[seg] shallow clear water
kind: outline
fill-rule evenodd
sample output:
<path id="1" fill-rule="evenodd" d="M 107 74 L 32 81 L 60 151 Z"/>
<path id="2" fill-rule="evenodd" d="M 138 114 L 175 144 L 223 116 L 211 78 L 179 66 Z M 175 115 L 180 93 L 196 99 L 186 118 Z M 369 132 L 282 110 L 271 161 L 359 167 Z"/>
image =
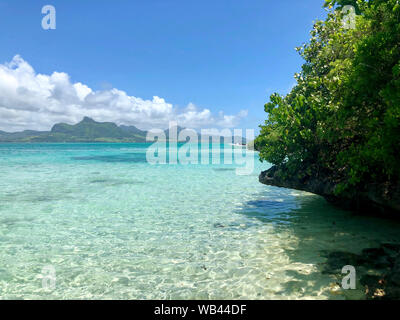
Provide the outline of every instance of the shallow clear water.
<path id="1" fill-rule="evenodd" d="M 0 144 L 0 298 L 7 299 L 265 299 L 341 299 L 349 296 L 341 290 L 332 291 L 332 284 L 336 279 L 320 271 L 325 259 L 320 253 L 325 250 L 339 250 L 359 253 L 363 248 L 376 246 L 383 242 L 399 242 L 399 223 L 376 218 L 356 216 L 334 208 L 317 196 L 295 191 L 268 187 L 258 183 L 258 173 L 270 166 L 258 162 L 252 175 L 238 176 L 230 165 L 150 165 L 144 161 L 147 144 Z M 56 276 L 55 289 L 43 288 L 43 266 L 55 269 Z"/>

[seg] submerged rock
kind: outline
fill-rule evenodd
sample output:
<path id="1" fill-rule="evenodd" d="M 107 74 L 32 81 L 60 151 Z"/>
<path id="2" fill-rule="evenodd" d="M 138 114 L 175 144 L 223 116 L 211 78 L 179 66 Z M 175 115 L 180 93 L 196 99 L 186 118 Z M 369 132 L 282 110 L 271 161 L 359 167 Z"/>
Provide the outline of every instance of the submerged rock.
<path id="1" fill-rule="evenodd" d="M 400 300 L 400 244 L 383 244 L 378 248 L 365 248 L 360 255 L 347 252 L 335 251 L 322 253 L 328 259 L 323 265 L 322 273 L 334 275 L 339 279 L 343 277 L 340 270 L 346 265 L 351 265 L 355 267 L 357 272 L 357 279 L 359 279 L 359 283 L 363 288 L 365 299 L 382 300 Z"/>
<path id="2" fill-rule="evenodd" d="M 389 274 L 387 278 L 388 278 L 388 283 L 395 286 L 399 286 L 400 288 L 400 254 L 396 259 L 390 273 Z"/>
<path id="3" fill-rule="evenodd" d="M 359 256 L 355 254 L 346 252 L 336 251 L 338 252 L 331 252 L 323 255 L 328 259 L 324 265 L 323 272 L 321 273 L 330 274 L 340 274 L 343 267 L 347 265 L 357 265 L 358 259 L 359 261 Z"/>
<path id="4" fill-rule="evenodd" d="M 373 248 L 369 249 L 364 249 L 362 252 L 362 262 L 365 262 L 366 265 L 375 268 L 380 269 L 385 268 L 389 268 L 393 266 L 394 260 L 391 256 L 386 254 L 385 250 L 382 248 Z"/>

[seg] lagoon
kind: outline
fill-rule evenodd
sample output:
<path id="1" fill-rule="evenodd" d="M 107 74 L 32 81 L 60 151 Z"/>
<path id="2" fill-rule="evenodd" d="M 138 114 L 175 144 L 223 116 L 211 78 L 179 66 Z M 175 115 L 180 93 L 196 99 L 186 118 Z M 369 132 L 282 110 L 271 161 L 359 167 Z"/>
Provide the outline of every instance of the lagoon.
<path id="1" fill-rule="evenodd" d="M 333 207 L 320 197 L 307 193 L 264 186 L 257 181 L 260 171 L 270 168 L 268 164 L 259 162 L 257 153 L 251 153 L 255 160 L 255 171 L 249 175 L 237 175 L 234 165 L 214 164 L 200 165 L 152 165 L 146 162 L 146 151 L 150 144 L 0 144 L 0 299 L 333 299 L 358 298 L 361 289 L 350 292 L 338 288 L 337 283 L 340 279 L 323 271 L 327 252 L 341 251 L 359 254 L 363 248 L 378 246 L 383 242 L 400 243 L 399 223 L 382 219 L 357 215 Z M 55 287 L 44 287 L 44 268 L 55 268 Z"/>

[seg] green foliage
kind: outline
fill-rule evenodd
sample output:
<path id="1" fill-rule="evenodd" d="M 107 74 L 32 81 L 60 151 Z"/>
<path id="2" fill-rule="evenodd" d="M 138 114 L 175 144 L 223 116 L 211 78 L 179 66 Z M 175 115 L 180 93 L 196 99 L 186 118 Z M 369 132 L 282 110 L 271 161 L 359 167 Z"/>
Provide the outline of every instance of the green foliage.
<path id="1" fill-rule="evenodd" d="M 313 173 L 322 171 L 329 172 L 338 184 L 337 193 L 347 192 L 372 181 L 383 182 L 398 182 L 400 178 L 400 99 L 400 6 L 398 0 L 342 1 L 327 0 L 325 5 L 331 7 L 357 3 L 357 8 L 361 14 L 357 16 L 355 29 L 344 29 L 343 24 L 343 15 L 340 10 L 330 11 L 326 20 L 316 22 L 312 31 L 310 42 L 297 49 L 305 61 L 300 73 L 295 75 L 297 84 L 287 96 L 273 95 L 265 106 L 268 117 L 255 143 L 262 159 L 276 165 L 284 164 L 292 174 L 306 167 L 311 168 Z"/>
<path id="2" fill-rule="evenodd" d="M 331 8 L 336 7 L 337 10 L 341 10 L 344 7 L 348 5 L 352 6 L 356 9 L 356 13 L 359 14 L 361 13 L 361 7 L 363 6 L 363 2 L 365 1 L 355 0 L 325 0 L 325 2 L 324 7 Z"/>

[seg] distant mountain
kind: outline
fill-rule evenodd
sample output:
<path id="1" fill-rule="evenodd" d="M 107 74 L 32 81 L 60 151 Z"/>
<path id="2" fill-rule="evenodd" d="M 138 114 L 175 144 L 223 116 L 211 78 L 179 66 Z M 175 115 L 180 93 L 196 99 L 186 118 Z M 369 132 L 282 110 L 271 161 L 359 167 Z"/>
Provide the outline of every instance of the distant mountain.
<path id="1" fill-rule="evenodd" d="M 39 131 L 27 130 L 20 132 L 11 133 L 0 131 L 0 142 L 57 142 L 125 142 L 129 143 L 142 142 L 146 142 L 147 131 L 140 130 L 134 126 L 127 126 L 123 125 L 119 126 L 111 122 L 98 122 L 88 117 L 84 117 L 82 121 L 74 125 L 63 123 L 55 124 L 50 131 Z M 167 139 L 170 137 L 170 128 L 164 131 Z M 185 128 L 177 127 L 178 134 Z M 246 139 L 241 138 L 244 144 Z M 222 143 L 223 142 L 222 137 L 220 137 Z"/>
<path id="2" fill-rule="evenodd" d="M 88 117 L 84 117 L 82 121 L 74 125 L 62 123 L 55 124 L 50 131 L 37 131 L 27 130 L 22 132 L 12 133 L 0 132 L 0 142 L 145 142 L 147 132 L 140 130 L 133 126 L 127 127 L 118 127 L 115 123 L 107 122 L 97 122 Z"/>
<path id="3" fill-rule="evenodd" d="M 73 125 L 62 123 L 54 125 L 51 131 L 51 135 L 58 137 L 68 142 L 73 141 L 84 141 L 113 142 L 144 142 L 146 139 L 146 132 L 138 129 L 132 126 L 127 131 L 126 127 L 122 128 L 111 122 L 97 122 L 90 118 L 84 117 L 82 121 L 77 124 Z"/>
<path id="4" fill-rule="evenodd" d="M 139 129 L 134 126 L 129 126 L 121 125 L 120 128 L 125 131 L 129 133 L 141 136 L 146 136 L 147 132 Z"/>
<path id="5" fill-rule="evenodd" d="M 214 135 L 210 134 L 202 136 L 200 133 L 197 133 L 199 142 L 211 142 L 211 140 L 214 144 L 214 141 L 222 143 L 229 142 L 233 143 L 233 142 L 242 144 L 246 145 L 246 139 L 241 137 L 228 137 L 228 139 L 218 135 Z M 185 142 L 188 141 L 188 138 L 181 140 L 179 140 L 179 133 L 187 128 L 185 128 L 178 126 L 176 128 L 176 132 L 178 137 L 177 141 L 181 142 Z M 164 131 L 167 140 L 173 141 L 176 139 L 171 138 L 170 140 L 170 132 L 171 128 Z M 189 132 L 191 131 L 193 130 L 189 130 Z"/>
<path id="6" fill-rule="evenodd" d="M 46 134 L 47 132 L 36 131 L 32 130 L 27 130 L 20 132 L 10 133 L 2 131 L 0 131 L 0 142 L 16 142 L 23 141 L 32 137 L 38 137 Z"/>
<path id="7" fill-rule="evenodd" d="M 179 135 L 181 131 L 185 130 L 185 128 L 178 126 L 174 127 L 172 127 L 164 131 L 166 138 L 166 139 L 170 141 L 175 141 L 173 140 L 179 141 Z M 177 137 L 171 137 L 170 131 L 172 130 L 170 129 L 174 129 L 173 135 L 176 131 Z"/>

